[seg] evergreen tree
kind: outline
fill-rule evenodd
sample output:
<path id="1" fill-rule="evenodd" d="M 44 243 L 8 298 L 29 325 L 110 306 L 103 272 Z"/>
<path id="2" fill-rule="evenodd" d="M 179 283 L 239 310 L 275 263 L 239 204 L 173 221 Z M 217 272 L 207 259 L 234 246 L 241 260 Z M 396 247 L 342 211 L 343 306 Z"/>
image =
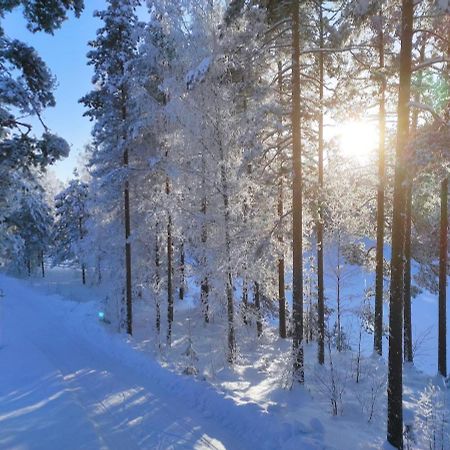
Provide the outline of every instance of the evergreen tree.
<path id="1" fill-rule="evenodd" d="M 85 259 L 83 253 L 82 242 L 86 235 L 87 206 L 88 186 L 77 177 L 69 182 L 68 188 L 66 188 L 55 197 L 55 210 L 56 219 L 54 227 L 53 239 L 55 243 L 54 259 L 54 263 L 58 264 L 62 262 L 75 262 L 79 264 L 81 268 L 82 278 L 82 283 L 86 284 L 86 268 Z"/>
<path id="2" fill-rule="evenodd" d="M 124 257 L 117 261 L 123 268 L 125 274 L 123 288 L 118 291 L 123 294 L 125 310 L 125 321 L 127 333 L 132 335 L 131 221 L 129 168 L 131 136 L 129 130 L 130 112 L 129 114 L 130 92 L 129 74 L 126 66 L 134 56 L 137 44 L 135 30 L 138 24 L 135 8 L 138 3 L 134 0 L 125 1 L 109 0 L 107 10 L 94 13 L 105 23 L 97 32 L 97 38 L 89 43 L 92 49 L 88 54 L 89 64 L 94 66 L 95 73 L 92 81 L 97 88 L 80 100 L 89 110 L 84 114 L 96 121 L 93 132 L 95 150 L 91 162 L 95 169 L 93 174 L 100 183 L 109 183 L 109 189 L 102 192 L 112 214 L 118 219 L 119 213 L 124 216 L 124 230 L 122 244 L 124 248 Z M 123 203 L 117 204 L 118 191 L 122 191 Z"/>

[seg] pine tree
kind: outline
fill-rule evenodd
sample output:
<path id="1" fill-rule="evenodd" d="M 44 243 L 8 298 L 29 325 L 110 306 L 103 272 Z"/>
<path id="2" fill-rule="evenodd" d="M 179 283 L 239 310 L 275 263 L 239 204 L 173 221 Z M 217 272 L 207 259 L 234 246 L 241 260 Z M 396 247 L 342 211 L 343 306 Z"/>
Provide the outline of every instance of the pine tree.
<path id="1" fill-rule="evenodd" d="M 55 249 L 53 254 L 55 265 L 64 262 L 77 262 L 81 268 L 82 283 L 86 284 L 86 266 L 83 253 L 82 242 L 86 235 L 86 221 L 88 218 L 87 207 L 88 187 L 87 183 L 82 182 L 78 177 L 69 182 L 68 187 L 58 194 L 55 198 L 55 210 L 56 219 L 54 227 L 53 239 L 55 243 Z"/>
<path id="2" fill-rule="evenodd" d="M 394 186 L 391 273 L 390 297 L 389 338 L 388 400 L 387 440 L 396 448 L 403 449 L 403 420 L 402 389 L 403 381 L 402 370 L 403 290 L 403 267 L 405 232 L 404 208 L 405 202 L 405 191 L 404 187 L 405 175 L 405 146 L 407 142 L 409 129 L 409 107 L 411 83 L 412 46 L 414 2 L 412 0 L 402 0 L 402 9 L 401 39 L 400 62 L 400 80 L 398 104 L 396 159 Z"/>
<path id="3" fill-rule="evenodd" d="M 123 198 L 124 236 L 123 242 L 124 250 L 123 264 L 125 273 L 124 291 L 126 315 L 126 332 L 132 335 L 132 312 L 131 221 L 129 168 L 130 154 L 129 112 L 130 94 L 129 75 L 127 71 L 127 63 L 132 60 L 136 50 L 135 29 L 138 24 L 135 7 L 138 3 L 134 0 L 109 0 L 107 10 L 94 13 L 105 23 L 97 32 L 97 38 L 89 43 L 92 49 L 88 54 L 89 64 L 94 66 L 95 73 L 93 81 L 97 88 L 80 100 L 89 110 L 84 114 L 97 121 L 93 131 L 95 150 L 91 163 L 95 166 L 94 176 L 105 180 L 121 171 L 120 176 L 111 188 L 122 191 Z M 118 212 L 119 204 L 112 207 Z M 108 201 L 115 202 L 115 198 Z"/>
<path id="4" fill-rule="evenodd" d="M 291 14 L 292 24 L 292 112 L 291 118 L 293 149 L 292 155 L 293 175 L 292 193 L 293 201 L 293 226 L 292 230 L 293 234 L 293 359 L 293 367 L 294 379 L 300 383 L 304 383 L 303 338 L 303 251 L 302 200 L 302 167 L 301 126 L 300 109 L 301 105 L 300 101 L 300 28 L 299 5 L 297 1 L 293 1 Z"/>
<path id="5" fill-rule="evenodd" d="M 441 183 L 441 212 L 440 217 L 441 221 L 440 226 L 440 238 L 439 277 L 439 295 L 438 346 L 438 370 L 441 375 L 445 377 L 447 376 L 447 363 L 446 354 L 447 350 L 446 343 L 447 336 L 446 321 L 446 299 L 448 252 L 448 178 L 445 178 Z"/>

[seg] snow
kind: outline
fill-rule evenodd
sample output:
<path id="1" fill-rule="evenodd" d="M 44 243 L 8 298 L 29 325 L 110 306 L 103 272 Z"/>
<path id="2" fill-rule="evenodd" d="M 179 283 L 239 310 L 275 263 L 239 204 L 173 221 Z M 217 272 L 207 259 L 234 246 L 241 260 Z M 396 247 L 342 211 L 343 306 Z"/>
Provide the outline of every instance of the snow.
<path id="1" fill-rule="evenodd" d="M 199 84 L 204 80 L 206 75 L 210 68 L 212 59 L 208 56 L 203 59 L 198 65 L 198 66 L 188 72 L 185 78 L 187 89 L 192 89 L 195 84 Z"/>
<path id="2" fill-rule="evenodd" d="M 145 305 L 136 301 L 136 331 L 133 338 L 115 333 L 97 318 L 103 289 L 81 286 L 78 274 L 69 268 L 50 271 L 45 279 L 19 280 L 0 275 L 0 286 L 6 295 L 0 298 L 0 328 L 4 334 L 0 357 L 0 449 L 151 449 L 155 448 L 304 449 L 371 449 L 388 448 L 385 439 L 386 394 L 385 389 L 386 367 L 384 360 L 374 357 L 362 358 L 360 382 L 355 382 L 355 356 L 353 352 L 332 353 L 336 385 L 343 395 L 338 399 L 339 415 L 330 415 L 330 368 L 315 365 L 315 345 L 306 345 L 306 386 L 288 389 L 290 342 L 279 339 L 269 327 L 260 340 L 252 327 L 238 326 L 239 360 L 233 369 L 225 363 L 226 349 L 218 346 L 226 332 L 223 323 L 203 324 L 195 306 L 195 291 L 190 287 L 187 300 L 176 302 L 172 349 L 157 345 L 150 321 L 152 314 L 145 314 Z M 434 430 L 430 426 L 432 414 L 438 417 L 447 411 L 448 393 L 440 378 L 427 376 L 413 367 L 406 367 L 404 394 L 405 424 L 411 424 L 416 442 L 411 448 L 426 448 Z M 198 356 L 196 376 L 185 376 L 188 325 L 190 330 L 192 347 Z M 373 415 L 369 421 L 372 391 L 374 399 Z"/>
<path id="3" fill-rule="evenodd" d="M 242 448 L 230 432 L 226 433 L 217 424 L 186 407 L 182 396 L 170 392 L 170 382 L 156 384 L 159 375 L 140 370 L 127 356 L 127 352 L 120 354 L 120 348 L 113 336 L 103 334 L 101 329 L 96 326 L 89 331 L 84 322 L 93 319 L 92 304 L 63 303 L 59 297 L 37 294 L 18 281 L 1 277 L 0 282 L 4 289 L 2 326 L 4 330 L 4 344 L 0 353 L 0 449 L 68 449 L 201 448 L 207 449 Z M 106 347 L 91 345 L 96 337 L 110 340 L 113 347 L 109 354 Z M 163 370 L 149 363 L 149 367 L 163 376 Z"/>

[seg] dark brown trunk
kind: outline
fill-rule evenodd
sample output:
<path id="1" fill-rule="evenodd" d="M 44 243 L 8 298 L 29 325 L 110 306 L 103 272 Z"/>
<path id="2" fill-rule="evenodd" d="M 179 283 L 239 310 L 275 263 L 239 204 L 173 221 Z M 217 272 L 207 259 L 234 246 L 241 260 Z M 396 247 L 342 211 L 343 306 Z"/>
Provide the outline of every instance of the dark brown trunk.
<path id="1" fill-rule="evenodd" d="M 228 179 L 225 164 L 225 157 L 223 147 L 221 142 L 219 142 L 220 158 L 221 167 L 220 165 L 222 195 L 224 210 L 225 239 L 226 275 L 226 288 L 227 310 L 228 334 L 228 354 L 227 358 L 229 363 L 233 364 L 235 360 L 236 346 L 235 340 L 234 319 L 234 309 L 233 288 L 231 262 L 231 251 L 230 222 L 230 214 L 228 190 Z"/>
<path id="2" fill-rule="evenodd" d="M 167 342 L 168 346 L 171 346 L 172 338 L 172 327 L 174 314 L 173 299 L 173 283 L 172 279 L 173 273 L 173 263 L 172 259 L 173 255 L 172 234 L 172 218 L 169 212 L 168 216 L 167 229 L 167 299 L 168 303 L 167 316 Z M 168 198 L 170 194 L 170 183 L 168 178 L 166 178 L 166 194 Z"/>
<path id="3" fill-rule="evenodd" d="M 318 296 L 318 360 L 319 364 L 324 364 L 324 349 L 325 327 L 324 313 L 325 309 L 324 290 L 324 256 L 322 204 L 323 186 L 323 153 L 324 149 L 323 132 L 323 123 L 324 119 L 323 114 L 324 82 L 324 55 L 322 51 L 319 54 L 319 99 L 320 103 L 319 120 L 318 151 L 318 215 L 317 226 L 317 262 Z M 322 0 L 319 6 L 320 36 L 320 48 L 324 48 L 324 30 Z"/>
<path id="4" fill-rule="evenodd" d="M 208 276 L 203 276 L 201 283 L 201 301 L 205 323 L 209 323 L 209 289 Z M 202 228 L 202 236 L 201 238 L 203 246 L 204 257 L 203 266 L 203 270 L 206 270 L 207 265 L 205 248 L 207 240 L 207 230 L 206 223 L 203 223 Z M 206 198 L 204 198 L 202 204 L 202 211 L 205 216 L 206 214 Z"/>
<path id="5" fill-rule="evenodd" d="M 293 144 L 292 148 L 293 178 L 292 208 L 293 220 L 293 372 L 294 380 L 303 383 L 304 379 L 303 331 L 303 277 L 302 230 L 302 188 L 301 137 L 300 96 L 300 34 L 299 2 L 295 1 L 292 4 L 292 136 Z"/>
<path id="6" fill-rule="evenodd" d="M 396 160 L 394 182 L 393 216 L 392 227 L 392 247 L 390 293 L 389 342 L 388 396 L 387 441 L 396 448 L 402 449 L 403 445 L 402 376 L 403 287 L 403 270 L 405 231 L 405 146 L 408 140 L 409 128 L 409 109 L 411 81 L 412 47 L 414 0 L 402 0 L 401 48 L 400 53 L 400 68 L 397 131 Z"/>
<path id="7" fill-rule="evenodd" d="M 412 256 L 411 251 L 412 214 L 413 177 L 413 168 L 410 163 L 411 158 L 407 157 L 407 170 L 406 175 L 407 179 L 406 190 L 405 221 L 405 247 L 404 251 L 405 255 L 404 276 L 404 296 L 403 300 L 404 308 L 404 358 L 405 362 L 413 362 L 412 322 L 411 309 L 411 260 Z M 413 111 L 411 121 L 411 131 L 413 134 L 417 132 L 419 110 L 416 107 Z M 420 71 L 418 75 L 418 82 L 414 97 L 414 102 L 419 103 L 421 99 L 422 72 Z M 419 64 L 424 62 L 425 56 L 425 44 L 421 45 Z"/>
<path id="8" fill-rule="evenodd" d="M 41 273 L 43 278 L 45 277 L 45 266 L 44 257 L 44 253 L 42 250 L 40 254 L 41 269 Z"/>
<path id="9" fill-rule="evenodd" d="M 413 362 L 412 322 L 411 309 L 411 240 L 412 220 L 411 216 L 412 210 L 412 185 L 411 180 L 407 182 L 405 193 L 405 232 L 404 255 L 404 277 L 403 282 L 404 286 L 403 295 L 403 329 L 404 351 L 404 362 Z"/>
<path id="10" fill-rule="evenodd" d="M 243 282 L 242 295 L 243 315 L 243 322 L 246 326 L 248 323 L 247 317 L 248 305 L 248 284 L 246 276 L 244 274 Z"/>
<path id="11" fill-rule="evenodd" d="M 182 300 L 184 299 L 185 283 L 185 256 L 184 241 L 182 238 L 180 245 L 180 278 L 179 299 Z"/>
<path id="12" fill-rule="evenodd" d="M 282 253 L 278 261 L 278 289 L 279 311 L 279 334 L 282 339 L 286 338 L 286 309 L 285 286 L 285 263 L 283 250 L 281 249 Z M 283 240 L 283 227 L 282 223 L 284 206 L 283 181 L 283 169 L 282 171 L 283 158 L 281 152 L 281 131 L 278 135 L 278 142 L 277 146 L 278 156 L 280 160 L 279 180 L 278 191 L 278 202 L 277 209 L 279 221 L 279 231 L 278 240 L 282 246 Z M 278 87 L 280 100 L 280 104 L 283 105 L 283 79 L 282 64 L 280 60 L 278 63 Z"/>
<path id="13" fill-rule="evenodd" d="M 256 313 L 256 317 L 257 337 L 261 337 L 263 330 L 262 319 L 262 315 L 260 297 L 260 288 L 259 283 L 255 282 L 254 285 L 254 302 Z"/>
<path id="14" fill-rule="evenodd" d="M 202 257 L 203 270 L 206 271 L 207 269 L 206 245 L 207 243 L 207 231 L 206 216 L 207 208 L 206 185 L 206 162 L 205 157 L 202 152 L 202 188 L 203 196 L 201 208 L 201 211 L 203 215 L 203 220 L 201 236 L 203 259 Z M 209 323 L 209 288 L 208 277 L 204 276 L 201 281 L 201 302 L 205 323 Z"/>
<path id="15" fill-rule="evenodd" d="M 441 183 L 441 207 L 440 230 L 440 246 L 439 269 L 439 320 L 438 353 L 438 370 L 441 375 L 447 377 L 446 342 L 446 299 L 447 277 L 448 240 L 448 178 L 445 178 Z"/>
<path id="16" fill-rule="evenodd" d="M 126 306 L 126 327 L 128 335 L 132 335 L 133 327 L 132 296 L 132 288 L 131 245 L 130 241 L 131 231 L 130 197 L 129 192 L 129 186 L 128 173 L 126 173 L 126 177 L 124 185 L 124 211 L 125 233 L 125 272 L 126 278 L 125 282 Z M 125 87 L 123 87 L 121 92 L 122 98 L 122 116 L 123 126 L 125 126 L 125 122 L 127 118 L 126 100 L 127 98 Z M 129 155 L 128 148 L 125 147 L 123 155 L 123 166 L 127 171 L 129 163 Z M 127 139 L 127 134 L 124 128 L 123 135 L 124 144 Z"/>
<path id="17" fill-rule="evenodd" d="M 383 321 L 384 262 L 384 244 L 385 200 L 385 139 L 386 117 L 385 104 L 386 82 L 386 75 L 384 72 L 385 63 L 384 46 L 383 14 L 381 9 L 380 14 L 379 49 L 379 66 L 381 74 L 379 108 L 379 144 L 378 167 L 377 215 L 376 259 L 375 290 L 374 338 L 374 350 L 377 354 L 382 355 Z"/>

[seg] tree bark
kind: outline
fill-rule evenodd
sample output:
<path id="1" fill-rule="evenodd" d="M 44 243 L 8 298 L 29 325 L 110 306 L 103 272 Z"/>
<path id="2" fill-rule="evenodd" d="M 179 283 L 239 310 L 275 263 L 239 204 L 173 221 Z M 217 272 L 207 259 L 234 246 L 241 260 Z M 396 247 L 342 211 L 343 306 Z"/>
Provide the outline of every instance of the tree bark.
<path id="1" fill-rule="evenodd" d="M 225 161 L 224 149 L 219 136 L 220 169 L 222 196 L 224 211 L 225 241 L 226 274 L 226 288 L 227 310 L 228 334 L 227 338 L 228 342 L 228 352 L 227 359 L 230 364 L 233 364 L 235 360 L 236 346 L 234 324 L 234 310 L 233 287 L 231 261 L 231 247 L 230 224 L 230 213 L 228 189 L 228 179 Z"/>
<path id="2" fill-rule="evenodd" d="M 41 269 L 41 273 L 43 278 L 45 277 L 45 267 L 44 258 L 44 254 L 43 249 L 40 254 Z"/>
<path id="3" fill-rule="evenodd" d="M 180 282 L 179 293 L 179 299 L 182 300 L 184 299 L 185 285 L 185 256 L 184 241 L 185 240 L 181 239 L 180 248 L 180 278 L 181 278 Z"/>
<path id="4" fill-rule="evenodd" d="M 385 67 L 383 18 L 381 5 L 380 18 L 379 45 L 379 66 L 381 74 L 379 109 L 379 145 L 378 168 L 377 214 L 376 262 L 375 289 L 374 339 L 374 350 L 377 354 L 382 355 L 383 321 L 384 261 L 384 244 L 385 200 L 385 139 L 386 117 L 385 103 L 386 83 L 386 76 L 384 72 Z"/>
<path id="5" fill-rule="evenodd" d="M 403 449 L 402 372 L 403 286 L 403 267 L 405 232 L 405 190 L 404 186 L 405 178 L 405 146 L 408 140 L 409 128 L 409 108 L 411 84 L 412 47 L 414 0 L 402 0 L 401 46 L 400 55 L 400 68 L 397 129 L 396 162 L 395 166 L 393 212 L 392 233 L 392 244 L 390 298 L 389 339 L 388 397 L 387 439 L 390 444 L 399 449 Z"/>
<path id="6" fill-rule="evenodd" d="M 83 228 L 83 218 L 81 217 L 79 217 L 79 221 L 78 225 L 79 227 L 79 231 L 80 241 L 82 241 L 84 237 Z M 84 285 L 86 284 L 86 280 L 85 265 L 83 261 L 81 264 L 82 282 L 82 284 Z"/>
<path id="7" fill-rule="evenodd" d="M 405 218 L 405 250 L 404 285 L 404 297 L 403 301 L 404 305 L 404 358 L 405 362 L 413 362 L 412 322 L 411 309 L 411 260 L 412 256 L 411 251 L 412 214 L 413 177 L 413 167 L 408 163 L 407 171 Z M 411 131 L 413 134 L 417 131 L 419 110 L 415 108 L 412 113 L 411 126 Z M 421 98 L 420 91 L 422 83 L 422 72 L 420 71 L 418 75 L 418 83 L 414 98 L 415 103 L 419 103 Z M 423 43 L 421 47 L 419 63 L 423 63 L 425 56 L 425 44 Z M 412 159 L 407 158 L 407 163 Z"/>
<path id="8" fill-rule="evenodd" d="M 248 307 L 248 284 L 246 275 L 244 274 L 242 284 L 243 282 L 242 291 L 242 295 L 243 315 L 243 322 L 246 326 L 248 323 L 247 315 Z M 245 266 L 244 268 L 244 272 L 246 271 Z"/>
<path id="9" fill-rule="evenodd" d="M 439 269 L 439 312 L 438 355 L 438 370 L 441 375 L 447 377 L 446 342 L 446 299 L 447 277 L 448 240 L 448 178 L 445 178 L 441 183 L 441 207 L 440 230 L 440 246 Z"/>
<path id="10" fill-rule="evenodd" d="M 173 255 L 172 234 L 172 218 L 170 213 L 168 214 L 167 231 L 167 299 L 168 303 L 167 310 L 167 342 L 168 346 L 171 346 L 172 336 L 172 327 L 174 314 L 173 299 L 173 283 L 172 279 L 173 271 L 173 263 L 172 259 Z M 166 194 L 168 198 L 170 194 L 170 182 L 168 176 L 166 179 Z"/>
<path id="11" fill-rule="evenodd" d="M 207 270 L 206 246 L 207 240 L 207 234 L 206 215 L 207 209 L 206 186 L 206 163 L 204 155 L 202 153 L 202 186 L 203 196 L 201 208 L 201 211 L 203 215 L 203 221 L 202 228 L 201 237 L 203 256 L 203 270 Z M 209 287 L 208 278 L 206 274 L 201 281 L 201 301 L 205 323 L 209 323 Z"/>
<path id="12" fill-rule="evenodd" d="M 302 243 L 303 239 L 302 232 L 302 183 L 301 140 L 300 93 L 300 38 L 299 34 L 300 30 L 299 5 L 299 1 L 292 1 L 292 16 L 292 128 L 293 152 L 292 156 L 293 170 L 293 203 L 292 207 L 293 221 L 293 374 L 294 380 L 303 383 L 304 379 L 303 331 L 303 264 Z"/>
<path id="13" fill-rule="evenodd" d="M 129 187 L 128 172 L 126 175 L 124 186 L 124 211 L 125 233 L 125 276 L 126 312 L 126 329 L 128 334 L 132 336 L 133 326 L 132 295 L 132 278 L 131 255 L 131 245 L 130 241 L 131 231 L 131 225 L 130 202 Z M 127 118 L 126 97 L 125 88 L 122 86 L 122 120 L 124 125 Z M 129 155 L 128 148 L 125 147 L 123 155 L 123 166 L 127 171 L 129 162 Z M 125 129 L 124 131 L 123 140 L 125 144 L 127 138 Z"/>
<path id="14" fill-rule="evenodd" d="M 262 318 L 261 306 L 260 297 L 260 288 L 259 283 L 255 282 L 254 285 L 254 302 L 256 313 L 256 319 L 257 337 L 261 337 L 263 331 Z"/>
<path id="15" fill-rule="evenodd" d="M 284 339 L 287 335 L 286 330 L 286 309 L 285 286 L 285 262 L 283 249 L 282 253 L 278 261 L 278 289 L 279 311 L 279 336 Z M 277 209 L 280 229 L 278 235 L 278 240 L 282 246 L 283 241 L 283 233 L 282 220 L 284 212 L 283 173 L 282 167 L 283 161 L 281 153 L 281 132 L 278 132 L 278 138 L 277 149 L 280 162 L 278 193 L 278 202 Z M 283 104 L 283 79 L 282 64 L 280 60 L 278 63 L 278 87 L 281 106 Z"/>
<path id="16" fill-rule="evenodd" d="M 158 337 L 160 333 L 161 323 L 160 295 L 160 291 L 159 290 L 161 278 L 160 277 L 160 262 L 159 239 L 159 223 L 157 222 L 155 226 L 155 277 L 156 293 L 155 291 L 156 297 L 156 328 Z"/>
<path id="17" fill-rule="evenodd" d="M 324 354 L 325 323 L 324 314 L 325 309 L 324 290 L 324 254 L 322 205 L 323 185 L 323 153 L 324 149 L 323 130 L 324 121 L 323 110 L 324 88 L 324 55 L 321 51 L 319 54 L 319 100 L 320 104 L 319 117 L 318 154 L 318 218 L 316 227 L 317 229 L 317 263 L 318 297 L 318 364 L 324 364 Z M 320 1 L 319 8 L 320 43 L 319 41 L 320 48 L 324 48 L 324 33 L 323 12 L 322 1 Z"/>

